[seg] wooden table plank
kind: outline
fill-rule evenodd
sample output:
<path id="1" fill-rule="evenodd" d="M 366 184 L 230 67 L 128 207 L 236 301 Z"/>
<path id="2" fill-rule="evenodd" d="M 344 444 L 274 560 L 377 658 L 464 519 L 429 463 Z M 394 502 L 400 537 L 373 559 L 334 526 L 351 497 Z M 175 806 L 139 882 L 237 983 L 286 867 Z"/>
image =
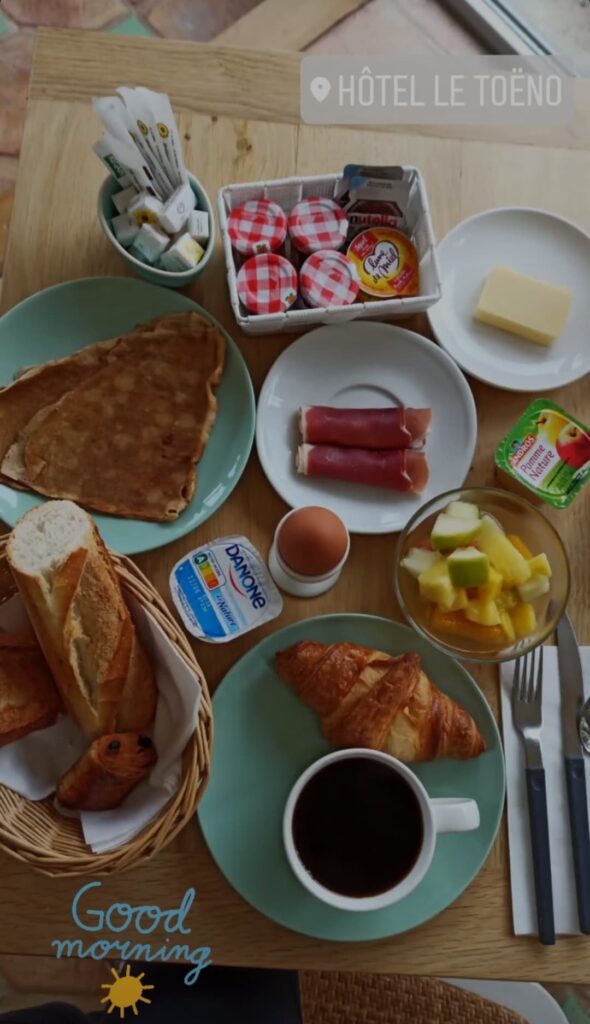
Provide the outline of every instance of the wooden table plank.
<path id="1" fill-rule="evenodd" d="M 583 981 L 589 971 L 587 944 L 583 939 L 562 939 L 554 949 L 544 949 L 534 940 L 512 938 L 505 829 L 481 874 L 452 908 L 415 932 L 393 940 L 352 946 L 313 941 L 285 930 L 266 920 L 235 895 L 214 865 L 195 826 L 187 829 L 172 848 L 144 867 L 104 881 L 103 907 L 115 899 L 144 903 L 147 897 L 169 906 L 192 884 L 201 894 L 190 921 L 195 944 L 211 945 L 215 962 L 472 976 Z M 409 131 L 390 133 L 299 126 L 281 114 L 282 124 L 267 119 L 218 116 L 193 105 L 198 99 L 181 105 L 180 129 L 185 137 L 187 161 L 213 196 L 221 183 L 337 170 L 352 156 L 376 162 L 414 162 L 425 172 L 437 232 L 440 236 L 463 217 L 489 205 L 516 203 L 550 206 L 590 228 L 590 212 L 583 204 L 590 154 L 547 146 L 541 149 L 453 138 L 426 137 Z M 29 105 L 2 298 L 2 309 L 57 281 L 96 274 L 125 273 L 125 268 L 100 232 L 95 209 L 96 193 L 104 172 L 89 148 L 99 126 L 87 103 L 68 101 L 57 71 L 53 81 L 58 100 L 37 87 Z M 0 951 L 48 954 L 50 940 L 75 934 L 68 911 L 78 883 L 57 879 L 49 882 L 9 859 L 1 858 L 4 903 L 0 923 Z M 166 597 L 168 572 L 177 558 L 197 541 L 243 531 L 266 553 L 271 533 L 286 507 L 266 481 L 255 455 L 231 499 L 199 530 L 172 545 L 139 557 L 138 562 Z M 384 564 L 393 562 L 395 537 L 354 537 L 350 559 L 337 590 L 309 602 L 286 598 L 283 617 L 257 632 L 256 639 L 289 622 L 336 609 L 400 616 Z M 187 293 L 202 303 L 228 327 L 243 351 L 257 388 L 275 358 L 294 336 L 246 337 L 234 325 L 228 303 L 222 257 L 219 247 L 207 272 Z M 509 394 L 472 382 L 480 417 L 480 440 L 471 479 L 491 483 L 493 448 L 506 427 L 529 402 L 526 396 Z M 248 637 L 221 648 L 194 645 L 212 687 L 253 641 Z M 589 639 L 589 575 L 582 559 L 574 559 L 573 611 L 581 638 Z M 558 522 L 572 551 L 588 519 L 590 495 L 586 495 Z M 588 416 L 588 387 L 581 383 L 554 394 L 568 409 Z M 497 713 L 497 691 L 493 669 L 476 675 Z M 110 79 L 100 86 L 109 92 L 120 80 L 118 41 L 113 41 Z M 274 57 L 257 56 L 261 77 L 271 73 Z M 166 88 L 166 61 L 150 84 Z M 380 583 L 359 590 L 359 580 L 368 576 Z M 416 318 L 409 325 L 426 332 L 426 318 Z"/>
<path id="2" fill-rule="evenodd" d="M 259 53 L 255 50 L 162 39 L 156 40 L 68 30 L 39 29 L 29 89 L 29 97 L 88 101 L 95 95 L 106 95 L 119 84 L 138 84 L 168 92 L 175 106 L 192 112 L 225 115 L 247 119 L 298 124 L 300 119 L 299 80 L 300 56 L 292 52 L 280 51 Z M 590 79 L 578 79 L 575 84 L 576 111 L 570 124 L 548 126 L 470 125 L 405 125 L 399 130 L 404 134 L 463 140 L 504 141 L 516 144 L 556 146 L 571 149 L 587 149 L 590 136 Z M 398 133 L 396 126 L 383 125 L 366 128 L 373 133 Z"/>
<path id="3" fill-rule="evenodd" d="M 215 45 L 257 48 L 263 39 L 266 50 L 302 50 L 330 29 L 338 22 L 364 5 L 368 0 L 321 0 L 300 0 L 295 4 L 290 0 L 264 0 L 240 18 L 215 38 Z"/>

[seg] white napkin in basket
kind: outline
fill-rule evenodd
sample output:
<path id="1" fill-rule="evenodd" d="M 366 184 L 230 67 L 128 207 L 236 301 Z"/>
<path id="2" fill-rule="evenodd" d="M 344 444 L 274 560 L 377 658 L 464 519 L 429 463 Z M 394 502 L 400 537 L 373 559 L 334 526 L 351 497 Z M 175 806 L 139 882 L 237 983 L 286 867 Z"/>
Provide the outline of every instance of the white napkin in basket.
<path id="1" fill-rule="evenodd" d="M 556 934 L 579 934 L 579 929 L 563 750 L 560 689 L 556 647 L 545 647 L 543 681 L 543 724 L 541 743 L 546 779 L 555 926 Z M 537 927 L 531 847 L 525 775 L 524 743 L 513 725 L 511 698 L 514 662 L 502 664 L 500 673 L 503 729 L 507 783 L 507 803 L 513 923 L 515 935 L 537 935 Z M 586 697 L 590 696 L 590 647 L 580 647 Z M 590 757 L 586 761 L 586 782 L 590 799 Z"/>
<path id="2" fill-rule="evenodd" d="M 139 634 L 154 667 L 159 693 L 157 712 L 151 734 L 158 754 L 158 761 L 148 778 L 133 790 L 120 808 L 106 812 L 81 812 L 80 818 L 85 840 L 96 854 L 119 847 L 133 838 L 154 819 L 177 790 L 181 780 L 181 755 L 198 722 L 201 688 L 198 678 L 174 648 L 156 621 L 132 595 L 126 593 L 126 599 Z M 53 792 L 59 779 L 87 748 L 88 742 L 69 718 L 61 715 L 55 725 L 0 749 L 0 782 L 32 800 L 44 799 Z M 29 626 L 21 600 L 18 594 L 0 608 L 0 629 L 12 631 Z"/>

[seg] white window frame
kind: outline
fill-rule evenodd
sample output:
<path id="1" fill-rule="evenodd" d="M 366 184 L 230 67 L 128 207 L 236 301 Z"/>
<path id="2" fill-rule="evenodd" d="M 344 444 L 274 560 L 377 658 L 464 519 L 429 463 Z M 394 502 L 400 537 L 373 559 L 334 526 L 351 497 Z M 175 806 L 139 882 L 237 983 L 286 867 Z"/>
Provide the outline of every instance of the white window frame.
<path id="1" fill-rule="evenodd" d="M 539 54 L 550 55 L 554 52 L 548 43 L 527 23 L 511 10 L 510 0 L 440 0 L 440 2 L 477 35 L 488 47 L 491 53 L 502 54 L 518 54 L 522 55 Z"/>

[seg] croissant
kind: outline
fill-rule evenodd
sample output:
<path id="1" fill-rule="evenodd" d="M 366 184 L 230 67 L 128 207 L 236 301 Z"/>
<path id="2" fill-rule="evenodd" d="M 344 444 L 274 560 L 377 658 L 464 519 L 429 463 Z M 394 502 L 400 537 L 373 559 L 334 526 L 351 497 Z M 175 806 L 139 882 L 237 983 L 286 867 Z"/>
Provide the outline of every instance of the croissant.
<path id="1" fill-rule="evenodd" d="M 293 686 L 299 697 L 319 715 L 324 736 L 337 747 L 363 747 L 384 751 L 404 762 L 427 761 L 442 757 L 468 759 L 480 755 L 486 748 L 485 741 L 472 717 L 462 706 L 439 690 L 429 679 L 422 668 L 420 656 L 414 652 L 395 657 L 351 643 L 323 644 L 311 641 L 302 641 L 276 654 L 277 671 L 283 680 Z"/>

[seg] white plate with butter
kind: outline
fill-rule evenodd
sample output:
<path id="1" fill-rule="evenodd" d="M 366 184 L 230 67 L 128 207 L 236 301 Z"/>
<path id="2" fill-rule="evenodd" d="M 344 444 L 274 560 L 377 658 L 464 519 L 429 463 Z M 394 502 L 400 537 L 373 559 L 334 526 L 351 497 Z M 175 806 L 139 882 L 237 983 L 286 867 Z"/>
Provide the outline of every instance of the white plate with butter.
<path id="1" fill-rule="evenodd" d="M 590 371 L 590 347 L 586 338 L 590 319 L 590 236 L 571 222 L 553 214 L 532 208 L 503 207 L 478 214 L 462 222 L 449 232 L 438 247 L 443 286 L 441 300 L 427 312 L 431 326 L 440 344 L 468 374 L 491 385 L 513 391 L 543 393 L 579 379 Z M 495 266 L 503 266 L 553 285 L 571 289 L 574 294 L 565 327 L 559 337 L 550 345 L 540 344 L 476 319 L 474 314 L 488 275 Z"/>

